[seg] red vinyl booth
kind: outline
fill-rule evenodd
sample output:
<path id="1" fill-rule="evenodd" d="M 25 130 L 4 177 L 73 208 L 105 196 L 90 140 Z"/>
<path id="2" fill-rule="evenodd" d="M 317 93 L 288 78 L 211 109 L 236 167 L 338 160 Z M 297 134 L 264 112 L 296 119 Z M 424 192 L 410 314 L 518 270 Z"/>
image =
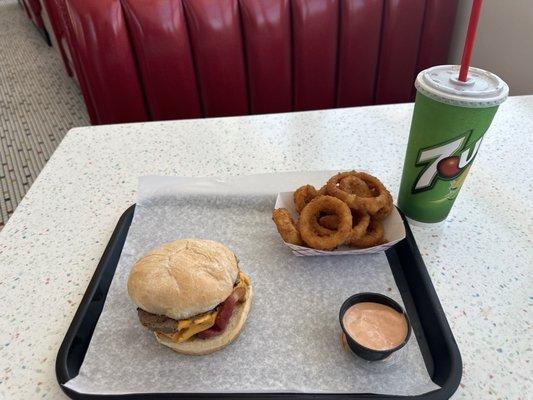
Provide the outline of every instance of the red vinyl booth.
<path id="1" fill-rule="evenodd" d="M 42 11 L 42 17 L 46 29 L 51 39 L 52 44 L 59 53 L 64 63 L 67 74 L 71 76 L 73 75 L 73 67 L 69 49 L 68 46 L 66 28 L 67 24 L 65 21 L 66 13 L 64 0 L 40 0 Z"/>
<path id="2" fill-rule="evenodd" d="M 66 24 L 58 14 L 59 7 L 55 4 L 64 4 L 64 0 L 19 0 L 19 4 L 24 8 L 29 18 L 37 28 L 39 32 L 44 38 L 48 45 L 51 45 L 58 50 L 65 64 L 66 70 L 68 75 L 72 75 L 71 66 L 65 56 L 65 48 L 66 40 L 62 44 L 62 39 L 64 39 L 64 27 Z M 48 7 L 46 2 L 54 2 L 53 6 Z"/>
<path id="3" fill-rule="evenodd" d="M 43 20 L 41 16 L 41 11 L 42 9 L 39 0 L 22 0 L 22 3 L 27 13 L 28 17 L 35 25 L 40 31 L 45 28 Z"/>
<path id="4" fill-rule="evenodd" d="M 457 4 L 454 0 L 52 0 L 64 4 L 64 28 L 73 65 L 93 124 L 238 115 L 305 110 L 412 101 L 414 92 L 413 83 L 417 72 L 429 66 L 446 63 L 449 44 Z"/>

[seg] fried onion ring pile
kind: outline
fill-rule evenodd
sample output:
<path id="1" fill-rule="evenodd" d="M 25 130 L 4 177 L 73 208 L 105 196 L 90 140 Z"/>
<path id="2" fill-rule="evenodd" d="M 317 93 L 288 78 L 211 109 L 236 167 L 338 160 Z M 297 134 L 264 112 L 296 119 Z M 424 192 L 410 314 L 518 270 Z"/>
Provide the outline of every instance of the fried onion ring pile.
<path id="1" fill-rule="evenodd" d="M 353 247 L 364 248 L 375 246 L 386 242 L 384 229 L 381 221 L 391 213 L 393 208 L 393 198 L 379 179 L 365 172 L 349 171 L 339 173 L 330 178 L 326 184 L 318 190 L 313 185 L 305 185 L 299 188 L 294 192 L 293 197 L 296 211 L 299 215 L 299 219 L 295 223 L 287 209 L 278 209 L 274 210 L 272 217 L 280 234 L 285 242 L 309 247 L 320 250 L 332 250 L 343 244 Z"/>

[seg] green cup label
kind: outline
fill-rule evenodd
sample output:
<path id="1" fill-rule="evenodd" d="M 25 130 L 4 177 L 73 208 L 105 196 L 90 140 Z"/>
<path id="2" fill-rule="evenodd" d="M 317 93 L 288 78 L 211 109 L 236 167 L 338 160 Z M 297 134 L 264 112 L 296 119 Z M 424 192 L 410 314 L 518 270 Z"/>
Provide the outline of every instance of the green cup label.
<path id="1" fill-rule="evenodd" d="M 412 220 L 428 223 L 440 222 L 447 217 L 481 145 L 483 136 L 489 127 L 499 106 L 483 108 L 471 108 L 452 105 L 437 101 L 417 92 L 398 199 L 398 207 Z"/>

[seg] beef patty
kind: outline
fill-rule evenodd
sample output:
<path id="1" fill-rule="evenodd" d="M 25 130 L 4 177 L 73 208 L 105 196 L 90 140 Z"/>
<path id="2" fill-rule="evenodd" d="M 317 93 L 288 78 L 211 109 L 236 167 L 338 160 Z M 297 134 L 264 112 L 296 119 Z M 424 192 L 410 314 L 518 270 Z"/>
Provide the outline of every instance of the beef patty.
<path id="1" fill-rule="evenodd" d="M 150 313 L 140 308 L 137 308 L 139 319 L 142 325 L 151 330 L 163 333 L 173 333 L 177 332 L 177 327 L 178 321 L 169 317 Z"/>

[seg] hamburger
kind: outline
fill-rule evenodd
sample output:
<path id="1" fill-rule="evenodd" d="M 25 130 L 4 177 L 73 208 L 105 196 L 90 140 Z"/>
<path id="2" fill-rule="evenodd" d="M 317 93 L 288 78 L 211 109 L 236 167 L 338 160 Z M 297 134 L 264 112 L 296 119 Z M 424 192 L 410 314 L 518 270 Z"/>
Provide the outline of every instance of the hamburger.
<path id="1" fill-rule="evenodd" d="M 133 266 L 128 279 L 127 287 L 129 296 L 137 306 L 138 317 L 142 325 L 154 332 L 157 341 L 179 353 L 195 355 L 209 354 L 225 347 L 237 337 L 243 327 L 251 306 L 252 290 L 248 276 L 239 270 L 237 258 L 225 245 L 214 241 L 195 239 L 183 239 L 164 244 L 143 255 Z"/>

